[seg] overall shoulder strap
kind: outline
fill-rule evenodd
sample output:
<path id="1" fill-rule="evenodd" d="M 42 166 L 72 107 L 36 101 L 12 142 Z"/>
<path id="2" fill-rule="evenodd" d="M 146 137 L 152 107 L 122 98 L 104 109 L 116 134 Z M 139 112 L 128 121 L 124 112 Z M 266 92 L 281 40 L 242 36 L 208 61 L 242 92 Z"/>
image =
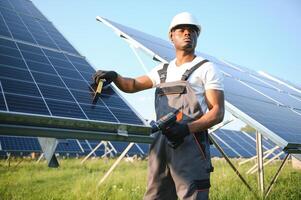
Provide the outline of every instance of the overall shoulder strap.
<path id="1" fill-rule="evenodd" d="M 164 64 L 162 69 L 158 70 L 158 72 L 160 79 L 160 83 L 165 83 L 167 76 L 167 69 L 169 64 L 167 63 Z"/>
<path id="2" fill-rule="evenodd" d="M 206 59 L 205 59 L 203 60 L 202 61 L 198 63 L 194 66 L 187 70 L 185 72 L 182 76 L 181 80 L 186 81 L 187 81 L 187 80 L 192 73 L 197 69 L 205 63 L 210 61 Z"/>

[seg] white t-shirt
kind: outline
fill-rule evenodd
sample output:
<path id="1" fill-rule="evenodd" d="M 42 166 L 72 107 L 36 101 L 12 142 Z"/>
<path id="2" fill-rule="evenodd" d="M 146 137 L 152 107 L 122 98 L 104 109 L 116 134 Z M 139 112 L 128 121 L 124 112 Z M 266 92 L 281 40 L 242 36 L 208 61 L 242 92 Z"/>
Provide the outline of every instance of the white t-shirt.
<path id="1" fill-rule="evenodd" d="M 207 105 L 205 101 L 204 95 L 206 90 L 212 89 L 219 90 L 223 90 L 223 75 L 212 62 L 207 62 L 193 72 L 189 78 L 188 81 L 195 92 L 201 106 L 203 113 L 207 113 Z M 195 58 L 191 62 L 185 63 L 180 66 L 175 66 L 176 59 L 172 60 L 169 64 L 167 71 L 167 75 L 166 82 L 169 82 L 181 80 L 182 76 L 186 70 L 194 66 L 198 63 L 205 59 L 199 56 Z M 163 69 L 163 64 L 159 64 L 146 75 L 151 79 L 153 83 L 153 87 L 159 86 L 157 85 L 160 84 L 160 78 L 157 70 Z"/>

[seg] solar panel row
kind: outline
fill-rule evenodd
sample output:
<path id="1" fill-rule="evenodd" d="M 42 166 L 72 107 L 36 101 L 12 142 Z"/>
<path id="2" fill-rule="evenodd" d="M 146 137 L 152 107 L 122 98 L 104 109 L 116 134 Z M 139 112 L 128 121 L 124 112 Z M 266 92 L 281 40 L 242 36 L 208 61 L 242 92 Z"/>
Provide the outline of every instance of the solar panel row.
<path id="1" fill-rule="evenodd" d="M 234 158 L 248 158 L 252 157 L 256 155 L 256 141 L 254 133 L 250 134 L 244 132 L 220 129 L 211 134 L 217 142 L 223 149 L 227 156 Z M 2 147 L 2 151 L 11 152 L 41 152 L 41 148 L 36 137 L 31 137 L 0 136 L 0 144 Z M 59 140 L 59 142 L 56 151 L 58 153 L 76 153 L 80 155 L 86 155 L 90 153 L 99 143 L 99 141 L 93 140 L 77 140 L 69 139 L 67 140 Z M 144 155 L 148 155 L 149 145 L 141 143 L 133 146 L 128 153 L 128 155 L 133 155 L 137 154 Z M 128 143 L 124 142 L 111 142 L 112 146 L 108 148 L 114 148 L 113 155 L 120 154 L 127 147 Z M 263 138 L 263 151 L 267 151 L 275 147 L 275 144 L 266 138 Z M 100 156 L 104 155 L 105 151 L 104 145 L 102 145 L 95 151 L 94 156 Z M 211 157 L 222 157 L 218 150 L 212 145 L 210 151 L 211 149 Z M 269 158 L 273 157 L 281 151 L 278 149 L 273 152 Z"/>
<path id="2" fill-rule="evenodd" d="M 42 152 L 41 148 L 37 138 L 36 137 L 8 136 L 0 136 L 0 147 L 1 145 L 0 151 L 7 152 Z M 70 139 L 62 140 L 60 139 L 56 148 L 56 153 L 66 153 L 82 155 L 86 155 L 90 153 L 100 142 L 95 140 L 80 140 Z M 142 155 L 146 155 L 148 152 L 149 144 L 136 144 L 128 153 L 128 155 L 136 155 L 134 154 Z M 117 150 L 113 151 L 113 155 L 120 154 L 127 147 L 128 143 L 124 142 L 111 142 L 112 146 Z M 95 152 L 94 156 L 100 156 L 104 155 L 105 151 L 104 145 L 101 145 Z"/>
<path id="3" fill-rule="evenodd" d="M 6 136 L 0 136 L 1 150 L 5 152 L 40 152 L 42 151 L 39 143 L 37 138 L 33 137 L 26 137 Z M 59 153 L 80 153 L 82 152 L 76 140 L 72 139 L 69 139 L 65 140 L 59 140 L 58 147 L 57 145 L 56 152 Z"/>

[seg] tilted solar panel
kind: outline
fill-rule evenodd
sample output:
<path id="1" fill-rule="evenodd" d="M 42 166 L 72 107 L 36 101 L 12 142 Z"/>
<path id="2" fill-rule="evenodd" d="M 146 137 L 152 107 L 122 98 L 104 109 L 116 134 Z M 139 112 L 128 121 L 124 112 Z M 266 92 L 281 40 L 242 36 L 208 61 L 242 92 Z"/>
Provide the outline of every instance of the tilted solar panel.
<path id="1" fill-rule="evenodd" d="M 127 154 L 131 156 L 136 155 L 148 155 L 149 151 L 149 144 L 138 143 L 132 147 L 128 152 Z M 112 144 L 115 148 L 118 153 L 121 154 L 125 149 L 128 145 L 128 143 L 124 142 L 112 142 Z"/>
<path id="2" fill-rule="evenodd" d="M 7 0 L 1 1 L 0 8 L 0 110 L 1 119 L 6 121 L 6 124 L 16 123 L 15 118 L 12 114 L 17 115 L 21 118 L 28 114 L 43 117 L 45 123 L 43 124 L 40 118 L 35 118 L 29 123 L 27 118 L 21 124 L 22 119 L 18 119 L 18 125 L 23 124 L 28 125 L 48 127 L 53 124 L 55 128 L 64 128 L 63 124 L 67 124 L 66 120 L 71 119 L 81 120 L 88 122 L 77 127 L 83 130 L 93 129 L 93 131 L 98 131 L 93 122 L 103 122 L 105 126 L 111 126 L 110 130 L 101 130 L 104 132 L 115 132 L 119 130 L 120 126 L 116 127 L 112 130 L 115 124 L 122 125 L 128 132 L 130 129 L 137 134 L 148 135 L 150 130 L 146 128 L 142 119 L 115 90 L 112 86 L 103 89 L 100 99 L 95 106 L 91 106 L 92 98 L 89 90 L 92 74 L 96 71 L 74 48 L 40 12 L 35 7 L 30 0 Z M 1 134 L 12 134 L 9 128 L 2 130 Z M 77 121 L 70 122 L 67 128 L 74 128 Z M 68 137 L 53 133 L 53 137 Z M 62 118 L 66 121 L 57 122 Z M 49 136 L 50 138 L 51 134 L 47 134 L 42 136 Z M 47 122 L 47 120 L 52 120 L 52 122 Z M 75 137 L 78 137 L 79 132 Z M 119 137 L 116 139 L 123 139 Z"/>
<path id="3" fill-rule="evenodd" d="M 93 150 L 91 146 L 89 145 L 87 140 L 78 140 L 80 146 L 83 152 L 83 154 L 88 154 Z"/>
<path id="4" fill-rule="evenodd" d="M 0 136 L 0 141 L 2 149 L 2 151 L 9 152 L 41 152 L 40 144 L 39 143 L 37 139 L 38 138 L 28 137 L 24 137 L 6 136 Z"/>
<path id="5" fill-rule="evenodd" d="M 35 137 L 12 136 L 0 136 L 0 143 L 2 148 L 1 150 L 5 152 L 42 152 L 40 145 L 37 138 Z M 66 140 L 61 140 L 57 141 L 59 142 L 56 148 L 56 153 L 82 153 L 82 151 L 79 146 L 75 139 L 68 139 Z"/>
<path id="6" fill-rule="evenodd" d="M 256 138 L 255 133 L 246 133 L 241 131 L 237 131 L 224 129 L 218 129 L 211 134 L 212 136 L 215 140 L 223 149 L 227 156 L 233 158 L 249 158 L 255 156 L 256 156 Z M 264 137 L 262 139 L 262 147 L 264 152 L 273 149 L 276 145 L 270 140 Z M 222 157 L 222 156 L 215 147 L 214 145 L 211 145 L 211 156 L 214 157 Z M 281 150 L 280 151 L 279 148 L 273 151 L 273 153 L 267 158 L 272 158 L 272 157 L 277 155 Z M 284 158 L 284 155 L 281 155 L 280 158 Z"/>
<path id="7" fill-rule="evenodd" d="M 258 73 L 248 69 L 240 67 L 205 54 L 197 53 L 208 59 L 219 67 L 225 76 L 225 89 L 226 109 L 231 113 L 255 128 L 260 132 L 282 148 L 290 152 L 301 152 L 301 128 L 300 124 L 301 118 L 301 93 L 284 85 L 268 79 Z M 98 16 L 97 19 L 115 30 L 118 34 L 150 54 L 153 58 L 167 63 L 175 57 L 173 47 L 169 42 L 134 29 L 125 26 Z"/>
<path id="8" fill-rule="evenodd" d="M 7 48 L 0 43 L 1 46 L 0 53 L 3 59 L 1 61 L 1 89 L 6 100 L 7 106 L 6 110 L 9 111 L 40 114 L 46 115 L 86 119 L 91 119 L 125 123 L 142 124 L 142 122 L 135 114 L 126 116 L 126 118 L 121 115 L 124 112 L 128 112 L 133 113 L 128 105 L 110 88 L 109 88 L 102 93 L 101 99 L 95 109 L 91 107 L 91 100 L 89 90 L 89 84 L 91 77 L 95 70 L 82 58 L 72 56 L 61 53 L 46 51 L 42 48 L 11 41 L 7 41 L 16 48 Z M 51 57 L 53 53 L 61 54 L 62 58 L 58 59 Z M 78 66 L 85 68 L 86 72 L 83 72 Z M 38 65 L 40 69 L 34 69 Z M 89 73 L 89 79 L 88 75 L 82 76 Z M 10 54 L 11 50 L 14 53 Z"/>
<path id="9" fill-rule="evenodd" d="M 73 139 L 65 139 L 61 140 L 58 140 L 58 144 L 56 148 L 56 153 L 82 153 L 82 151 L 77 142 L 77 140 Z"/>

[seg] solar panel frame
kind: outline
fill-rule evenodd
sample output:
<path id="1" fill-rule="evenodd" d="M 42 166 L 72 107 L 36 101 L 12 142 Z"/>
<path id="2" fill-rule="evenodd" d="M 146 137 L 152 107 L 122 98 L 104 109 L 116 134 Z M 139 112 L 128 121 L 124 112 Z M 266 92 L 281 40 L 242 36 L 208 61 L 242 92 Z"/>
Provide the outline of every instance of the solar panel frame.
<path id="1" fill-rule="evenodd" d="M 0 135 L 30 136 L 51 137 L 61 139 L 68 139 L 71 137 L 75 139 L 92 139 L 112 141 L 124 141 L 133 142 L 150 143 L 154 140 L 150 135 L 150 128 L 143 125 L 130 125 L 119 123 L 104 122 L 93 120 L 83 120 L 70 118 L 49 116 L 34 114 L 24 114 L 13 112 L 6 113 L 4 112 L 0 112 Z"/>

